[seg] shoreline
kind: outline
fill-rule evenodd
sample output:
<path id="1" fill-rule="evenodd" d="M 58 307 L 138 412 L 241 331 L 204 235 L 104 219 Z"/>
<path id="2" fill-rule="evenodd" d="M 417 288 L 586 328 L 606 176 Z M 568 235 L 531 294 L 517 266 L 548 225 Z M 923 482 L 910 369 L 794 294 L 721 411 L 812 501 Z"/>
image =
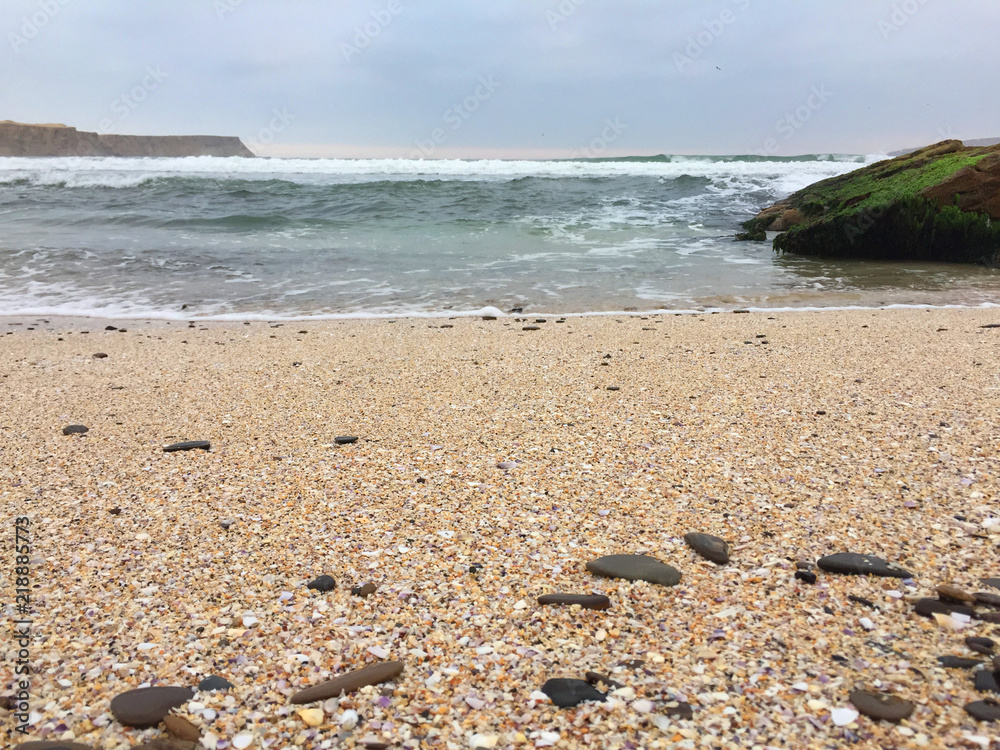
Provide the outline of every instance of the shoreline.
<path id="1" fill-rule="evenodd" d="M 975 690 L 971 669 L 943 669 L 938 656 L 976 657 L 964 644 L 965 636 L 1000 637 L 997 623 L 920 617 L 913 602 L 947 583 L 970 593 L 992 590 L 980 579 L 1000 577 L 1000 432 L 1000 329 L 1000 311 L 993 307 L 679 314 L 644 312 L 563 317 L 531 312 L 490 321 L 470 317 L 252 322 L 65 319 L 45 315 L 42 327 L 1 317 L 0 504 L 6 516 L 32 518 L 31 736 L 14 736 L 14 717 L 0 708 L 6 740 L 59 739 L 106 750 L 124 750 L 165 734 L 162 728 L 124 729 L 109 711 L 112 697 L 148 684 L 190 686 L 213 674 L 234 683 L 227 692 L 202 693 L 176 710 L 203 736 L 227 742 L 250 735 L 251 748 L 342 746 L 470 747 L 476 734 L 492 748 L 649 746 L 964 746 L 996 729 L 967 715 L 962 706 L 988 696 Z M 301 689 L 385 659 L 403 661 L 404 672 L 387 683 L 301 707 L 288 700 Z M 682 582 L 672 587 L 592 576 L 585 564 L 610 554 L 647 554 L 679 569 Z M 602 702 L 561 710 L 537 693 L 549 678 L 581 679 L 592 670 L 626 686 Z M 832 719 L 858 687 L 912 701 L 914 714 L 898 724 L 861 717 L 842 727 Z M 875 555 L 912 571 L 913 580 L 838 575 L 814 569 L 817 559 L 844 551 Z M 687 532 L 713 533 L 730 543 L 731 563 L 719 566 L 699 557 L 683 540 Z M 538 597 L 553 592 L 608 596 L 610 610 L 540 605 Z M 164 445 L 208 439 L 211 450 L 164 453 Z M 14 661 L 0 665 L 0 695 L 11 695 Z M 337 580 L 329 593 L 305 588 L 321 574 Z M 815 585 L 794 577 L 800 564 L 818 575 Z M 378 587 L 367 599 L 350 592 L 367 581 Z M 678 702 L 691 705 L 692 719 L 670 715 Z M 316 728 L 296 712 L 320 708 Z M 85 435 L 61 434 L 72 423 L 89 427 Z"/>

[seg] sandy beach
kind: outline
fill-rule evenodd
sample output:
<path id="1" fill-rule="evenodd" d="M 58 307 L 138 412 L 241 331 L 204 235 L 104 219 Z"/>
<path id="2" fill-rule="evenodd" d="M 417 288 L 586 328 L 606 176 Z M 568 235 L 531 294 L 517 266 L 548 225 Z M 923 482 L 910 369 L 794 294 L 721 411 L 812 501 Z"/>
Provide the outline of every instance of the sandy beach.
<path id="1" fill-rule="evenodd" d="M 1000 577 L 1000 327 L 1000 309 L 901 309 L 747 314 L 423 319 L 229 323 L 20 319 L 0 323 L 0 500 L 3 510 L 5 631 L 15 631 L 15 518 L 30 518 L 29 733 L 18 733 L 18 639 L 7 634 L 0 686 L 3 746 L 52 739 L 107 750 L 133 747 L 167 736 L 163 727 L 125 728 L 110 712 L 113 697 L 143 686 L 194 686 L 212 674 L 232 682 L 229 690 L 199 693 L 176 709 L 206 748 L 378 747 L 803 748 L 991 747 L 999 726 L 967 715 L 965 705 L 992 697 L 975 689 L 975 669 L 943 668 L 937 657 L 993 658 L 968 649 L 965 638 L 1000 636 L 981 596 L 972 617 L 917 615 L 914 603 L 944 585 L 999 595 L 984 579 Z M 584 566 L 597 557 L 647 554 L 682 572 L 676 587 L 594 576 Z M 298 706 L 289 699 L 300 690 L 382 660 L 403 662 L 400 676 L 338 697 Z M 836 575 L 810 565 L 842 551 L 874 555 L 912 572 L 912 578 Z M 581 679 L 598 672 L 607 700 L 559 709 L 540 690 L 549 678 Z M 913 714 L 899 723 L 852 715 L 851 692 L 859 689 L 912 701 Z M 732 560 L 721 566 L 700 557 L 683 539 L 691 531 L 726 539 Z M 554 593 L 607 595 L 609 610 L 539 604 L 537 597 Z M 167 444 L 210 440 L 210 450 L 163 452 Z M 322 574 L 336 579 L 331 592 L 306 588 Z M 368 581 L 378 588 L 365 598 L 351 591 Z M 86 434 L 62 434 L 67 425 L 87 426 Z"/>

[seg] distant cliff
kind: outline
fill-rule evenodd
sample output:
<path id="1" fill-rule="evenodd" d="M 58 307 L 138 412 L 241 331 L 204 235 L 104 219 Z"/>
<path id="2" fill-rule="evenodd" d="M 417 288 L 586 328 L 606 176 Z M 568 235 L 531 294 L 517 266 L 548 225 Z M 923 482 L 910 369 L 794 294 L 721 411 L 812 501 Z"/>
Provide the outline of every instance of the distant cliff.
<path id="1" fill-rule="evenodd" d="M 125 157 L 185 157 L 189 156 L 250 157 L 255 155 L 236 137 L 210 136 L 140 136 L 101 134 L 83 131 L 61 125 L 30 125 L 0 120 L 0 157 L 50 157 L 86 156 Z"/>

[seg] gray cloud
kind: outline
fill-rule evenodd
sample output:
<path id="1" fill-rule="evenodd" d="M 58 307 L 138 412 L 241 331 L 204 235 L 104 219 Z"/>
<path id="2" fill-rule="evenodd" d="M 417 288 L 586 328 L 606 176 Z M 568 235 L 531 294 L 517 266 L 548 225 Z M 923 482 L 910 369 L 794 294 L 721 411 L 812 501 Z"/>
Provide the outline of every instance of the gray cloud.
<path id="1" fill-rule="evenodd" d="M 1000 4 L 987 0 L 840 0 L 835 4 L 780 0 L 647 1 L 639 0 L 531 0 L 473 3 L 456 0 L 340 2 L 325 0 L 164 0 L 138 4 L 109 0 L 7 0 L 0 8 L 0 119 L 65 122 L 89 130 L 109 121 L 114 132 L 236 134 L 258 142 L 261 135 L 294 150 L 294 144 L 336 144 L 352 153 L 409 153 L 439 130 L 445 134 L 434 155 L 516 152 L 558 154 L 589 147 L 613 119 L 624 125 L 608 148 L 620 153 L 869 152 L 931 142 L 947 135 L 970 138 L 1000 134 L 1000 104 L 994 82 L 1000 59 L 994 37 L 1000 25 Z M 270 127 L 276 109 L 294 115 L 278 132 Z M 488 97 L 482 97 L 481 77 L 496 83 Z M 159 71 L 156 87 L 149 87 L 150 71 Z"/>

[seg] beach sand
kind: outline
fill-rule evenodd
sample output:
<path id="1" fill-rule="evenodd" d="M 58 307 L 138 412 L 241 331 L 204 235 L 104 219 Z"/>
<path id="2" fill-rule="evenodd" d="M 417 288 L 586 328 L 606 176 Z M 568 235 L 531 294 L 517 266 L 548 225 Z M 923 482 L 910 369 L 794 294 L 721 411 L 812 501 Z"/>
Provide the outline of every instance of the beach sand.
<path id="1" fill-rule="evenodd" d="M 213 747 L 499 747 L 845 747 L 986 747 L 998 730 L 965 714 L 964 704 L 989 697 L 974 690 L 972 670 L 941 668 L 937 656 L 975 657 L 964 638 L 1000 635 L 996 623 L 918 616 L 911 601 L 943 584 L 999 594 L 980 579 L 1000 576 L 1000 370 L 999 311 L 941 309 L 574 317 L 535 323 L 535 317 L 233 323 L 110 322 L 29 319 L 0 322 L 0 497 L 3 510 L 5 631 L 13 628 L 15 517 L 30 516 L 30 734 L 22 737 L 14 713 L 0 709 L 4 747 L 27 739 L 74 740 L 94 748 L 127 748 L 163 735 L 163 728 L 125 729 L 109 712 L 112 697 L 145 684 L 193 686 L 209 674 L 235 683 L 229 692 L 202 693 L 178 710 Z M 291 705 L 297 690 L 384 659 L 404 662 L 400 677 L 323 703 Z M 913 579 L 841 576 L 818 570 L 815 585 L 794 578 L 796 564 L 840 552 L 875 554 L 912 572 Z M 588 560 L 615 553 L 650 555 L 682 571 L 675 587 L 596 577 L 584 569 Z M 538 692 L 548 678 L 581 678 L 596 671 L 625 686 L 605 702 L 559 709 Z M 913 716 L 898 724 L 861 717 L 841 728 L 830 719 L 857 687 L 913 701 Z M 694 530 L 727 539 L 732 561 L 722 567 L 699 557 L 682 539 Z M 607 594 L 613 606 L 605 611 L 537 604 L 546 593 Z M 0 692 L 15 694 L 16 641 L 5 634 Z M 209 439 L 212 449 L 165 453 L 164 445 Z M 331 592 L 308 591 L 306 584 L 324 573 L 337 580 Z M 669 716 L 674 700 L 692 705 L 690 721 Z M 322 709 L 319 727 L 308 727 L 301 709 Z M 365 599 L 350 592 L 365 581 L 379 588 Z M 88 426 L 86 435 L 62 435 L 71 423 Z"/>

